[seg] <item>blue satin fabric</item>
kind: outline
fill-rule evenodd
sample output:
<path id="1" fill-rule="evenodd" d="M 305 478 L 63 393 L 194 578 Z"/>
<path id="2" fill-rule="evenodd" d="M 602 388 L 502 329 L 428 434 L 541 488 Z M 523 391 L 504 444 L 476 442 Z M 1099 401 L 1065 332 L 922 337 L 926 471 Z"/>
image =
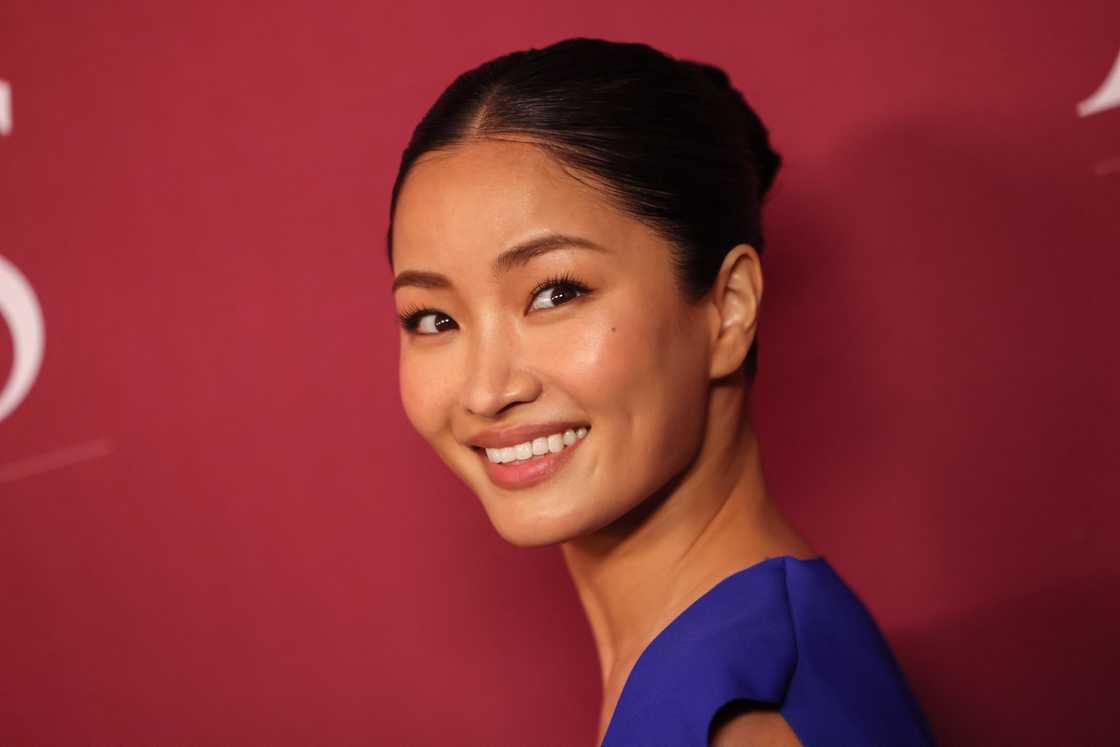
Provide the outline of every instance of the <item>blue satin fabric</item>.
<path id="1" fill-rule="evenodd" d="M 603 747 L 706 746 L 712 717 L 727 703 L 740 698 L 776 706 L 805 747 L 881 745 L 885 747 L 932 746 L 929 727 L 879 629 L 865 608 L 824 558 L 804 560 L 785 556 L 770 558 L 726 578 L 690 606 L 654 639 L 641 655 L 628 678 L 604 738 Z"/>

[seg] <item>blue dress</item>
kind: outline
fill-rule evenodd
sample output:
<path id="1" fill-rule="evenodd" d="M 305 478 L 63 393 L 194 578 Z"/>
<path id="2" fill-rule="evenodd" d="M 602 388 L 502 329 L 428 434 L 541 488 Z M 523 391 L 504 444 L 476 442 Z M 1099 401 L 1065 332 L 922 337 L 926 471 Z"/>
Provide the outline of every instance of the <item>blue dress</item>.
<path id="1" fill-rule="evenodd" d="M 805 560 L 782 556 L 770 558 L 725 578 L 674 619 L 643 651 L 627 679 L 604 738 L 603 747 L 706 746 L 713 716 L 729 701 L 744 699 L 776 706 L 805 747 L 878 745 L 896 747 L 934 744 L 929 728 L 881 632 L 861 602 L 823 557 Z"/>

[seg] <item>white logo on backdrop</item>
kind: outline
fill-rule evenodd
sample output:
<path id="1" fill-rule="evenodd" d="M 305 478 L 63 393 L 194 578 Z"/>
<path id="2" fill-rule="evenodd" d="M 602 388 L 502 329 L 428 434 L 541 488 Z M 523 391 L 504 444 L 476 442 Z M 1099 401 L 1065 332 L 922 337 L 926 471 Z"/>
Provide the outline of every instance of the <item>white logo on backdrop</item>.
<path id="1" fill-rule="evenodd" d="M 0 80 L 0 136 L 6 136 L 11 133 L 13 124 L 11 88 L 5 80 Z"/>
<path id="2" fill-rule="evenodd" d="M 1118 55 L 1111 70 L 1097 91 L 1077 105 L 1077 111 L 1080 117 L 1085 117 L 1116 107 L 1120 107 L 1120 55 Z"/>
<path id="3" fill-rule="evenodd" d="M 13 351 L 12 367 L 7 382 L 0 391 L 0 421 L 4 420 L 24 399 L 34 383 L 41 365 L 45 344 L 45 334 L 43 318 L 38 300 L 30 284 L 12 263 L 0 255 L 0 314 L 6 322 L 10 331 Z"/>

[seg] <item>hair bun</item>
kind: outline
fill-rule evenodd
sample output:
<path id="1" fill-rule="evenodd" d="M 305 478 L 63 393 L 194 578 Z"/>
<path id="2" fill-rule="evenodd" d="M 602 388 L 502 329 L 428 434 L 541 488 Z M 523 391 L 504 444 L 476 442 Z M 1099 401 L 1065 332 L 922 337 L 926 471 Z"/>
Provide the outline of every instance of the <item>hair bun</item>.
<path id="1" fill-rule="evenodd" d="M 741 134 L 745 137 L 750 157 L 756 168 L 760 199 L 768 193 L 781 166 L 782 160 L 780 156 L 771 146 L 767 129 L 741 92 L 732 85 L 728 73 L 720 67 L 699 61 L 682 59 L 678 60 L 689 69 L 701 75 L 714 84 L 723 95 L 730 94 L 731 107 L 742 127 Z"/>
<path id="2" fill-rule="evenodd" d="M 758 145 L 757 155 L 757 161 L 759 176 L 760 198 L 765 196 L 769 191 L 775 180 L 777 173 L 781 166 L 782 162 L 781 156 L 771 148 L 767 138 Z"/>
<path id="3" fill-rule="evenodd" d="M 731 85 L 729 76 L 723 69 L 711 64 L 690 60 L 681 60 L 683 63 L 702 74 L 712 82 L 721 88 L 730 89 Z"/>

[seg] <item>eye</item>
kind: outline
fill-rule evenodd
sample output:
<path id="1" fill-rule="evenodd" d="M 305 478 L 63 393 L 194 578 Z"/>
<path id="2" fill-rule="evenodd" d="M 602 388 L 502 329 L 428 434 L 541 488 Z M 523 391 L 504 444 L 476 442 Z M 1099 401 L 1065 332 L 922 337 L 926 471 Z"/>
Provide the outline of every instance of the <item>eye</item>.
<path id="1" fill-rule="evenodd" d="M 532 293 L 533 298 L 530 308 L 534 310 L 543 310 L 553 308 L 568 302 L 591 291 L 589 288 L 578 280 L 569 276 L 563 276 L 549 279 L 543 282 L 534 289 Z"/>
<path id="2" fill-rule="evenodd" d="M 435 309 L 424 308 L 407 310 L 399 315 L 399 320 L 401 327 L 410 332 L 421 335 L 435 335 L 449 329 L 457 328 L 456 322 L 448 315 Z"/>

